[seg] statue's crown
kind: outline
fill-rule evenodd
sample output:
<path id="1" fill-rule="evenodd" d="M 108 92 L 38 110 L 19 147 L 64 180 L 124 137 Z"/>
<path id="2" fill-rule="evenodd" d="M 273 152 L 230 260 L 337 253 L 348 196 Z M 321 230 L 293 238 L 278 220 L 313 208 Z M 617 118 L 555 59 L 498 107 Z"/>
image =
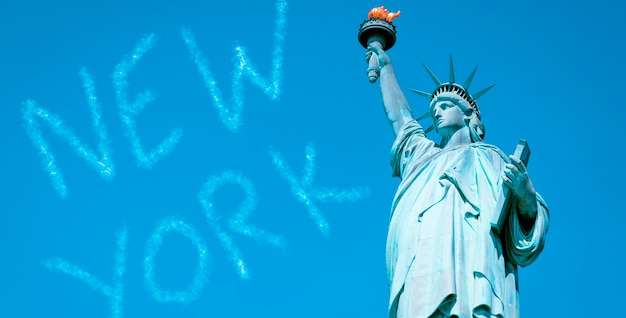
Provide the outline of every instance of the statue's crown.
<path id="1" fill-rule="evenodd" d="M 428 67 L 424 64 L 423 64 L 426 70 L 429 74 L 431 78 L 437 86 L 433 93 L 429 93 L 413 89 L 409 89 L 409 90 L 429 99 L 431 101 L 441 94 L 446 92 L 450 92 L 456 94 L 464 100 L 468 102 L 470 106 L 474 111 L 480 120 L 481 115 L 477 100 L 496 84 L 492 85 L 473 94 L 470 94 L 468 90 L 472 80 L 477 70 L 476 66 L 462 86 L 454 81 L 455 80 L 452 56 L 450 56 L 450 77 L 449 82 L 442 83 Z"/>

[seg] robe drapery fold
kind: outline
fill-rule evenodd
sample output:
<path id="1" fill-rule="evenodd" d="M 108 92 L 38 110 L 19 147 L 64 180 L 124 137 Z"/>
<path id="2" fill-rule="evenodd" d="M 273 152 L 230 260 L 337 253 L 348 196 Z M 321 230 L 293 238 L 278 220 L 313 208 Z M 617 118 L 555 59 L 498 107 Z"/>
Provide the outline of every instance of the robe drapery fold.
<path id="1" fill-rule="evenodd" d="M 517 265 L 525 266 L 533 262 L 542 250 L 548 227 L 549 216 L 545 201 L 537 194 L 538 213 L 532 229 L 526 232 L 521 228 L 514 203 L 510 210 L 505 229 L 502 234 L 492 230 L 490 220 L 496 211 L 497 201 L 504 187 L 502 178 L 505 165 L 510 159 L 495 146 L 482 143 L 475 143 L 442 149 L 426 137 L 421 127 L 415 120 L 405 125 L 395 140 L 391 154 L 392 175 L 400 177 L 401 181 L 393 201 L 387 243 L 387 266 L 390 291 L 389 318 L 427 318 L 439 309 L 445 316 L 471 317 L 475 315 L 485 315 L 489 317 L 519 317 L 519 298 L 517 282 Z"/>

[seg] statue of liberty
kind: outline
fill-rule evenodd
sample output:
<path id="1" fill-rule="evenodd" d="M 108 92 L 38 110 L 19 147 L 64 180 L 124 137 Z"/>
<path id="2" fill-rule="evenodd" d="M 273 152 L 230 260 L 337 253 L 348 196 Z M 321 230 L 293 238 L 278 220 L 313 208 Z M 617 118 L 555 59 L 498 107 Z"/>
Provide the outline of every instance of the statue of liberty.
<path id="1" fill-rule="evenodd" d="M 434 130 L 442 137 L 439 142 L 430 140 L 425 129 L 415 120 L 411 109 L 397 81 L 390 59 L 379 42 L 368 43 L 367 60 L 378 59 L 378 71 L 385 113 L 396 137 L 391 150 L 392 175 L 401 179 L 392 204 L 386 249 L 388 277 L 390 291 L 389 318 L 470 317 L 490 317 L 513 318 L 519 317 L 518 266 L 526 266 L 532 263 L 542 251 L 549 222 L 548 206 L 534 188 L 523 161 L 516 155 L 507 156 L 498 148 L 483 142 L 485 131 L 477 101 L 490 87 L 471 95 L 468 90 L 476 69 L 462 85 L 455 82 L 453 66 L 451 59 L 449 81 L 443 83 L 426 67 L 437 87 L 433 93 L 411 90 L 430 99 L 430 111 L 418 120 L 431 116 Z M 502 196 L 510 198 L 507 204 L 502 204 Z"/>

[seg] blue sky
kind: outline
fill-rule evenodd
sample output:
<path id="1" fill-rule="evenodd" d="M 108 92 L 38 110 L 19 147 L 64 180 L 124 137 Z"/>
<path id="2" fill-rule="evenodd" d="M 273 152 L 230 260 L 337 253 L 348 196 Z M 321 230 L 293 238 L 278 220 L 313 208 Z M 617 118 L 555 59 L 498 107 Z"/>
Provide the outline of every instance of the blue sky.
<path id="1" fill-rule="evenodd" d="M 523 317 L 563 317 L 617 315 L 614 305 L 621 301 L 624 209 L 622 204 L 621 131 L 626 113 L 620 93 L 626 66 L 624 4 L 605 1 L 556 1 L 538 3 L 502 1 L 325 1 L 309 2 L 281 0 L 211 2 L 182 0 L 174 2 L 128 1 L 25 1 L 0 3 L 0 165 L 4 172 L 0 182 L 0 317 L 215 317 L 378 317 L 386 315 L 387 291 L 384 254 L 389 208 L 398 180 L 390 177 L 389 152 L 394 136 L 384 117 L 378 85 L 367 82 L 365 52 L 357 40 L 358 27 L 372 7 L 382 5 L 402 13 L 394 22 L 398 30 L 396 45 L 389 51 L 402 87 L 428 91 L 435 88 L 420 62 L 446 80 L 450 53 L 454 59 L 457 79 L 462 80 L 479 64 L 470 92 L 497 83 L 480 101 L 487 141 L 512 154 L 519 138 L 527 139 L 532 153 L 528 167 L 535 187 L 549 203 L 551 225 L 545 250 L 536 262 L 519 273 Z M 415 114 L 427 110 L 425 99 L 406 91 Z"/>

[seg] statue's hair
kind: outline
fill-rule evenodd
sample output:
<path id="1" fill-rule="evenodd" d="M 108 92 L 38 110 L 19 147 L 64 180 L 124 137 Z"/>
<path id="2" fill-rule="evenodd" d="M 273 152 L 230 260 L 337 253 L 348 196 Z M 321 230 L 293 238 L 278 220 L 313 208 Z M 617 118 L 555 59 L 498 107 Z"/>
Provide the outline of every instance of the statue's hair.
<path id="1" fill-rule="evenodd" d="M 482 142 L 484 139 L 486 131 L 485 132 L 485 127 L 482 122 L 475 113 L 472 113 L 472 115 L 470 115 L 470 118 L 466 120 L 466 123 L 470 129 L 470 131 L 472 142 Z"/>

